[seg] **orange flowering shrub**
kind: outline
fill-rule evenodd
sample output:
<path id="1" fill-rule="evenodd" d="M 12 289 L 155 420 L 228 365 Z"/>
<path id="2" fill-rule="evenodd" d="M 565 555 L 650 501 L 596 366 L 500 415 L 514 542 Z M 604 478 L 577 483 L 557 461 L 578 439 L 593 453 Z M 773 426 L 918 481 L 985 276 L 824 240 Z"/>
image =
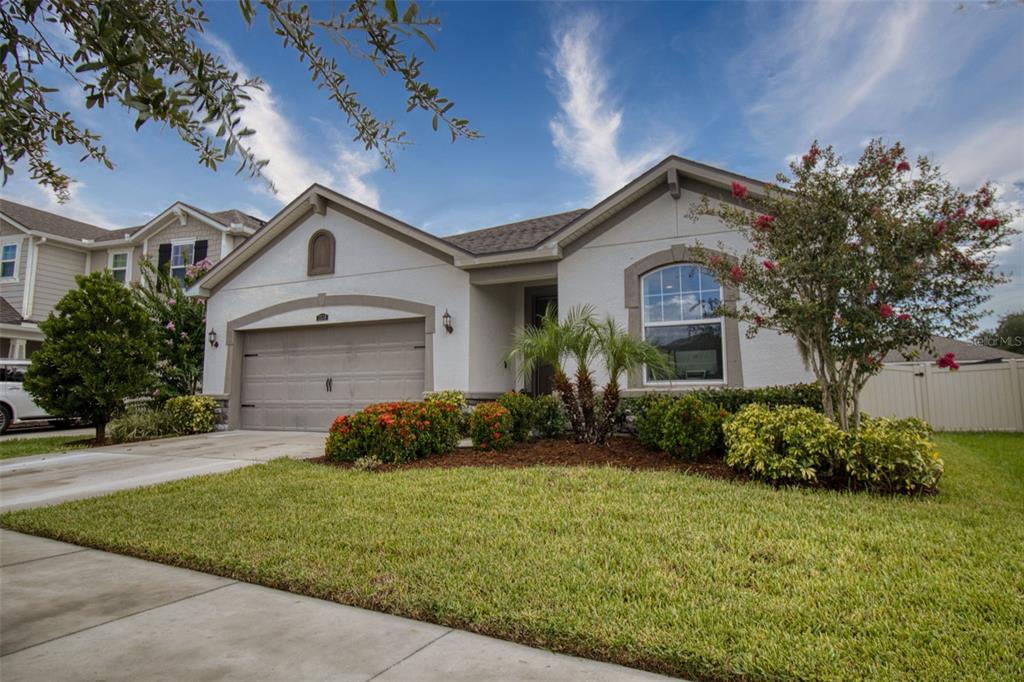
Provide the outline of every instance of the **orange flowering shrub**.
<path id="1" fill-rule="evenodd" d="M 475 448 L 483 450 L 498 450 L 508 448 L 513 442 L 513 419 L 509 410 L 495 402 L 478 404 L 470 417 L 469 424 L 469 434 Z"/>
<path id="2" fill-rule="evenodd" d="M 325 454 L 330 460 L 353 461 L 363 457 L 375 457 L 383 462 L 399 463 L 433 454 L 449 452 L 455 448 L 459 439 L 459 412 L 457 407 L 449 403 L 432 401 L 428 402 L 394 402 L 373 404 L 354 414 L 338 416 L 331 427 L 326 443 Z"/>

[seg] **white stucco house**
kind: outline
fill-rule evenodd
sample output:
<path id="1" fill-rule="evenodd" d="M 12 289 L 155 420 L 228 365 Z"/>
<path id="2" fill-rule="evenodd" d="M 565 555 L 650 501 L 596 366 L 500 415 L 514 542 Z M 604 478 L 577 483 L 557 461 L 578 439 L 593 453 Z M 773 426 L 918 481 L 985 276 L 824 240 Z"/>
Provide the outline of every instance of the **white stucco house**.
<path id="1" fill-rule="evenodd" d="M 209 298 L 204 391 L 224 402 L 231 428 L 326 430 L 333 417 L 381 400 L 418 399 L 424 391 L 456 389 L 479 401 L 516 388 L 545 391 L 546 375 L 522 376 L 503 359 L 513 333 L 554 303 L 562 311 L 587 303 L 668 351 L 676 363 L 675 378 L 657 382 L 640 372 L 629 378 L 624 394 L 720 385 L 753 387 L 811 380 L 792 338 L 768 330 L 749 340 L 741 323 L 713 316 L 718 302 L 734 300 L 734 293 L 693 261 L 688 248 L 697 243 L 736 254 L 746 248 L 745 239 L 713 218 L 689 219 L 689 208 L 704 195 L 731 202 L 730 183 L 740 180 L 756 193 L 763 185 L 757 181 L 674 156 L 669 157 L 593 207 L 440 238 L 316 184 L 309 188 L 213 268 L 192 290 Z"/>

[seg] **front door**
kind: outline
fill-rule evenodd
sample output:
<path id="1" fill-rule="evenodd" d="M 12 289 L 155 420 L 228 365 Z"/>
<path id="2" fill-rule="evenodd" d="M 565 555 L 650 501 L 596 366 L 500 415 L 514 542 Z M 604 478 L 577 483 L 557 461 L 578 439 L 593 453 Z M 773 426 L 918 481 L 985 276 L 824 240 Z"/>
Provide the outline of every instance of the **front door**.
<path id="1" fill-rule="evenodd" d="M 554 368 L 548 364 L 537 365 L 532 373 L 530 391 L 533 396 L 552 394 L 553 388 Z M 538 326 L 550 305 L 557 313 L 557 295 L 542 295 L 538 294 L 532 297 L 531 323 Z"/>

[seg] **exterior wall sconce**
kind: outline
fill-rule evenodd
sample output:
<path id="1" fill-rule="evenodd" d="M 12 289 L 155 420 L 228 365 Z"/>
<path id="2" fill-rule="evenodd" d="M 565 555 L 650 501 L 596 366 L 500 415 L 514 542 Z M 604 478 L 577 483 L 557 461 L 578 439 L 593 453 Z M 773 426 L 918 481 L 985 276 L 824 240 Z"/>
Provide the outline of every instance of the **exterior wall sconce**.
<path id="1" fill-rule="evenodd" d="M 453 333 L 454 328 L 452 322 L 452 317 L 446 308 L 444 315 L 442 318 L 443 326 L 447 333 L 449 334 Z"/>
<path id="2" fill-rule="evenodd" d="M 217 337 L 216 331 L 211 329 L 208 334 L 208 340 L 210 345 L 215 348 L 219 347 L 219 343 Z"/>

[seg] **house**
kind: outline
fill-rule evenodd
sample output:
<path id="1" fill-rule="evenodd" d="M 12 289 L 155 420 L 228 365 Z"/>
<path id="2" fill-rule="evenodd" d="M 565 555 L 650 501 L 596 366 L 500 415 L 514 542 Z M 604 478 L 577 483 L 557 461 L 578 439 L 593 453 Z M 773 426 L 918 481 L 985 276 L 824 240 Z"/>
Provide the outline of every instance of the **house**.
<path id="1" fill-rule="evenodd" d="M 471 400 L 489 399 L 511 389 L 547 390 L 544 372 L 524 377 L 503 357 L 513 334 L 553 304 L 563 311 L 587 303 L 666 350 L 675 361 L 675 376 L 663 381 L 639 372 L 628 378 L 625 395 L 654 390 L 679 391 L 701 386 L 762 386 L 811 380 L 792 338 L 769 330 L 747 339 L 745 323 L 714 316 L 719 300 L 734 306 L 736 290 L 695 263 L 691 247 L 698 243 L 733 254 L 746 248 L 744 237 L 711 218 L 689 219 L 690 208 L 703 196 L 728 203 L 732 181 L 744 182 L 752 192 L 762 191 L 763 183 L 672 155 L 593 207 L 440 238 L 319 185 L 311 186 L 195 284 L 191 293 L 208 296 L 204 391 L 223 402 L 232 428 L 325 430 L 334 417 L 379 400 L 418 399 L 425 390 L 463 390 Z"/>
<path id="2" fill-rule="evenodd" d="M 215 263 L 263 226 L 263 221 L 236 210 L 211 213 L 180 202 L 174 204 L 142 226 L 110 230 L 6 200 L 0 200 L 0 358 L 27 358 L 42 343 L 43 335 L 38 327 L 65 293 L 76 286 L 75 276 L 109 268 L 115 277 L 127 283 L 140 281 L 141 258 L 154 257 L 183 280 L 187 266 L 206 258 Z"/>

